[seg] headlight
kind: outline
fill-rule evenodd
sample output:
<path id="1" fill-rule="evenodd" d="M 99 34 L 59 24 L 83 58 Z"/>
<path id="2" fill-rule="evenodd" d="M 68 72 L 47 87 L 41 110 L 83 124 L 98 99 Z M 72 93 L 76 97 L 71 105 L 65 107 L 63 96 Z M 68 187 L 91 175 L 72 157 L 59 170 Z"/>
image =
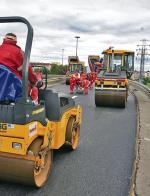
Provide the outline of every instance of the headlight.
<path id="1" fill-rule="evenodd" d="M 22 144 L 21 143 L 13 142 L 12 144 L 12 148 L 17 149 L 21 149 L 22 148 Z"/>

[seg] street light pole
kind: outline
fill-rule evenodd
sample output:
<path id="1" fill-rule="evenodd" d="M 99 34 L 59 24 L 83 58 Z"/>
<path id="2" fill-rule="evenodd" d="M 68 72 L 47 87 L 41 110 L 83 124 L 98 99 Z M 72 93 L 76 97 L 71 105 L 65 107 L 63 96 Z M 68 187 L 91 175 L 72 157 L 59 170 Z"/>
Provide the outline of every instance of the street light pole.
<path id="1" fill-rule="evenodd" d="M 64 49 L 62 49 L 62 66 L 63 64 L 64 53 Z"/>
<path id="2" fill-rule="evenodd" d="M 75 36 L 76 40 L 76 56 L 77 58 L 77 54 L 78 44 L 78 40 L 80 37 L 79 36 Z"/>

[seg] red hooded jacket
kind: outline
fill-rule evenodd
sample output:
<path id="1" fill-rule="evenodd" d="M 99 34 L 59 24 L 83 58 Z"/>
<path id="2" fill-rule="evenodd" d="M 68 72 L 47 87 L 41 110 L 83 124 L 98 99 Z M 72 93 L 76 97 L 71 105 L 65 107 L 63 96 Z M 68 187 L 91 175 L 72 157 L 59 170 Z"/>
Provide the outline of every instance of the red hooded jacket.
<path id="1" fill-rule="evenodd" d="M 20 70 L 21 70 L 23 62 L 23 58 L 24 54 L 20 47 L 16 44 L 16 41 L 9 39 L 4 39 L 2 45 L 0 45 L 0 64 L 5 65 L 7 67 L 16 75 L 21 79 L 22 79 L 22 71 L 19 71 Z M 32 67 L 29 64 L 29 67 L 28 72 L 29 70 L 28 78 L 31 83 L 36 84 L 37 80 L 37 78 L 34 72 L 33 71 Z M 19 70 L 18 69 L 19 67 Z"/>

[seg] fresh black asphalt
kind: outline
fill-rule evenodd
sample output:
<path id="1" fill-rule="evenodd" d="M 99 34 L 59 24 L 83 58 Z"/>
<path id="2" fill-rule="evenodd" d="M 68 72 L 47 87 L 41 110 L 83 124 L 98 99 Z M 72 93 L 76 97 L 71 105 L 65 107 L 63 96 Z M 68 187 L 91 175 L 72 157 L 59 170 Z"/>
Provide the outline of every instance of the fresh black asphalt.
<path id="1" fill-rule="evenodd" d="M 136 109 L 134 97 L 129 95 L 126 109 L 95 107 L 94 100 L 94 90 L 90 90 L 89 95 L 78 95 L 75 99 L 76 103 L 82 105 L 83 109 L 83 121 L 81 131 L 79 146 L 77 150 L 72 152 L 68 151 L 64 148 L 54 152 L 54 160 L 51 174 L 45 186 L 40 189 L 35 189 L 31 187 L 11 183 L 0 182 L 0 195 L 20 196 L 24 195 L 45 196 L 127 196 L 129 190 L 132 167 L 134 156 L 134 152 L 136 129 Z M 69 94 L 69 87 L 64 84 L 53 86 L 54 89 Z"/>

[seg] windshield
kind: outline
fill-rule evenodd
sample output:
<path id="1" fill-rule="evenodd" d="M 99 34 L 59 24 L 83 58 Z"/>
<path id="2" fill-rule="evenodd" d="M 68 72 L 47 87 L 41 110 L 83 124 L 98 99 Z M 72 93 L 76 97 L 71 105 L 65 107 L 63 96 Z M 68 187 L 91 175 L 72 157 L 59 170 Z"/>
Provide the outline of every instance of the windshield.
<path id="1" fill-rule="evenodd" d="M 114 65 L 117 66 L 121 66 L 122 62 L 122 56 L 120 55 L 114 55 Z"/>
<path id="2" fill-rule="evenodd" d="M 72 64 L 70 68 L 71 70 L 69 71 L 73 72 L 78 71 L 82 71 L 82 67 L 81 64 Z"/>
<path id="3" fill-rule="evenodd" d="M 122 55 L 117 55 L 119 54 L 116 55 L 115 53 L 114 57 L 113 62 L 112 62 L 112 55 L 110 55 L 110 65 L 109 65 L 112 70 L 112 63 L 113 63 L 113 69 L 116 70 L 120 70 L 122 65 Z"/>
<path id="4" fill-rule="evenodd" d="M 134 57 L 133 55 L 125 55 L 125 67 L 130 70 L 133 69 Z"/>
<path id="5" fill-rule="evenodd" d="M 103 67 L 107 68 L 108 62 L 108 58 L 107 54 L 104 54 L 103 65 Z"/>

